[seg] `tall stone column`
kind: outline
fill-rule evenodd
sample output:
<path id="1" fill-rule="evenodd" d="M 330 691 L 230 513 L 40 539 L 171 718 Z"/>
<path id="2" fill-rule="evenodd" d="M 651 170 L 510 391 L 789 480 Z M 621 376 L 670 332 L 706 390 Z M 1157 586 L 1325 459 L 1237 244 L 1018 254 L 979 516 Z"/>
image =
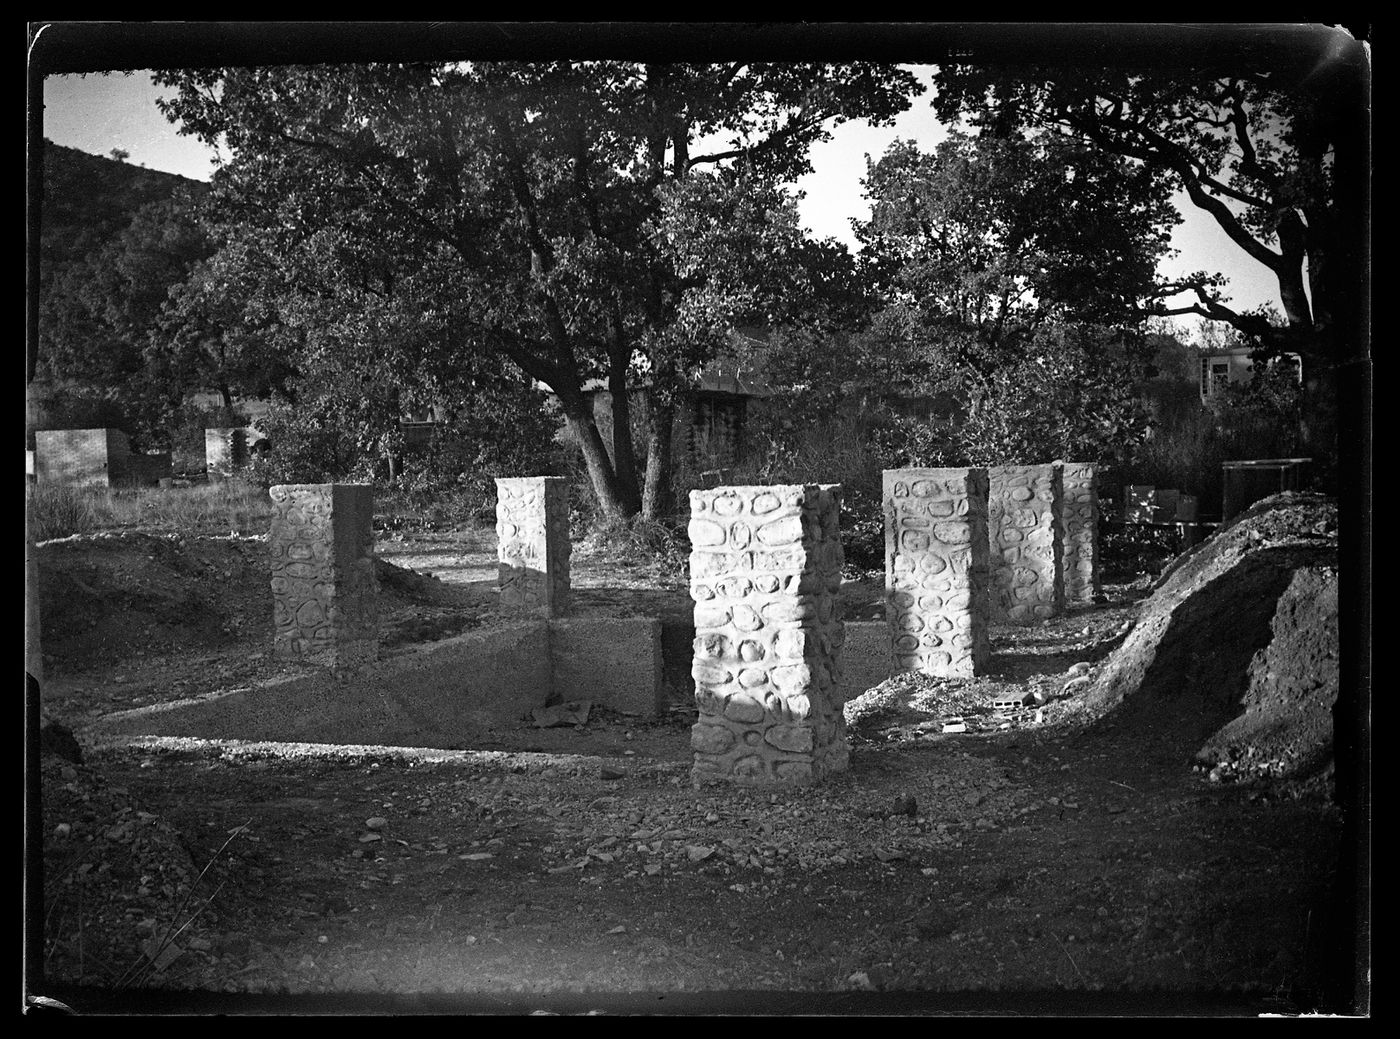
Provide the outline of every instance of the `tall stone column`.
<path id="1" fill-rule="evenodd" d="M 307 659 L 347 668 L 378 658 L 378 584 L 373 555 L 373 488 L 368 485 L 336 484 L 273 485 L 269 492 L 275 507 L 269 541 L 274 609 L 274 656 L 280 659 Z"/>
<path id="2" fill-rule="evenodd" d="M 988 479 L 985 469 L 918 469 L 886 470 L 883 475 L 886 549 L 886 612 L 896 667 L 944 677 L 971 677 L 984 672 L 989 662 L 987 567 L 988 563 L 987 507 Z"/>
<path id="3" fill-rule="evenodd" d="M 843 557 L 839 537 L 839 485 L 727 486 L 690 492 L 690 581 L 696 631 L 693 666 L 699 717 L 692 730 L 693 778 L 697 786 L 712 780 L 759 786 L 811 782 L 847 766 L 848 754 L 839 682 L 839 657 L 843 634 L 839 595 Z"/>
<path id="4" fill-rule="evenodd" d="M 1065 603 L 1079 604 L 1092 603 L 1101 590 L 1099 563 L 1099 511 L 1096 466 L 1091 462 L 1062 462 L 1056 464 L 1061 472 L 1063 503 L 1062 518 L 1063 524 L 1062 547 Z"/>
<path id="5" fill-rule="evenodd" d="M 1062 494 L 1060 469 L 1049 464 L 1029 466 L 998 466 L 989 468 L 989 519 L 993 620 L 1026 625 L 1053 617 L 1064 610 L 1064 578 L 1061 535 L 1062 525 Z"/>
<path id="6" fill-rule="evenodd" d="M 571 552 L 568 491 L 568 481 L 562 477 L 497 478 L 497 533 L 501 605 L 507 608 L 549 618 L 562 616 L 568 612 L 570 599 L 570 560 Z"/>

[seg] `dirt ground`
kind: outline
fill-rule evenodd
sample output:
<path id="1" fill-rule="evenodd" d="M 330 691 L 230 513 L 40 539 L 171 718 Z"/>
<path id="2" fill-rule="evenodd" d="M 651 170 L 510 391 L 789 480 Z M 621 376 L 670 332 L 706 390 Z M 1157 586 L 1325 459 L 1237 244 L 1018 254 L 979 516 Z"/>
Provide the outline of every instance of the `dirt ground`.
<path id="1" fill-rule="evenodd" d="M 772 792 L 690 786 L 688 661 L 667 663 L 670 713 L 652 721 L 595 709 L 584 726 L 498 729 L 460 751 L 176 741 L 99 748 L 84 733 L 109 712 L 247 685 L 298 669 L 270 660 L 271 600 L 261 539 L 193 538 L 130 531 L 55 541 L 40 547 L 45 713 L 72 727 L 86 748 L 82 764 L 45 757 L 42 792 L 45 993 L 84 1013 L 906 1013 L 1240 1014 L 1308 1011 L 1339 952 L 1328 944 L 1339 823 L 1327 783 L 1230 783 L 1194 764 L 1177 739 L 1086 710 L 1077 693 L 1131 627 L 1147 584 L 1107 587 L 1106 601 L 1033 629 L 994 628 L 995 673 L 968 683 L 901 676 L 853 705 L 850 770 L 816 787 Z M 379 536 L 385 651 L 494 623 L 494 534 L 490 531 Z M 646 563 L 576 548 L 572 572 L 579 614 L 650 614 L 684 629 L 691 610 L 684 579 Z M 847 619 L 879 617 L 882 575 L 851 573 L 843 594 Z M 1042 706 L 1011 717 L 991 710 L 994 695 L 1031 692 Z M 944 733 L 950 715 L 962 716 L 969 731 Z"/>

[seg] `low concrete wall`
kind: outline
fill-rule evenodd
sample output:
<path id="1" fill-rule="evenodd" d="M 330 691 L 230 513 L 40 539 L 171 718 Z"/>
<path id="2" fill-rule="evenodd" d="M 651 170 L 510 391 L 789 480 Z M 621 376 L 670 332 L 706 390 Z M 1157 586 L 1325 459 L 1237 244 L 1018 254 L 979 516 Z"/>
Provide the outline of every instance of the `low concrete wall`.
<path id="1" fill-rule="evenodd" d="M 207 698 L 122 713 L 103 720 L 96 729 L 107 735 L 183 736 L 211 739 L 461 748 L 485 730 L 515 727 L 548 702 L 580 700 L 652 718 L 663 711 L 660 621 L 645 619 L 575 619 L 560 621 L 529 621 L 463 634 L 340 674 L 322 673 Z"/>
<path id="2" fill-rule="evenodd" d="M 848 700 L 883 682 L 896 673 L 889 626 L 885 620 L 875 621 L 845 621 L 844 626 L 845 638 L 841 655 L 843 700 Z"/>
<path id="3" fill-rule="evenodd" d="M 105 733 L 294 742 L 378 744 L 453 748 L 462 746 L 482 730 L 513 726 L 548 699 L 550 687 L 549 633 L 545 622 L 527 622 L 506 627 L 468 633 L 366 666 L 342 678 L 327 674 L 275 683 L 199 701 L 129 712 L 107 718 L 99 727 Z"/>
<path id="4" fill-rule="evenodd" d="M 553 699 L 559 701 L 585 700 L 617 710 L 652 717 L 665 711 L 662 687 L 661 621 L 645 618 L 608 619 L 572 618 L 550 622 L 550 654 L 553 676 Z"/>

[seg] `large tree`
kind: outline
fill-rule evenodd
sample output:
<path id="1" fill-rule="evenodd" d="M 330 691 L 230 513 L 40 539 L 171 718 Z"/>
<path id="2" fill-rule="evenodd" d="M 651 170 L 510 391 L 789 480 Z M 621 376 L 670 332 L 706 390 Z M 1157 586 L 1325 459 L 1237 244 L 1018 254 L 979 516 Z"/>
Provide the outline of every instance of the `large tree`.
<path id="1" fill-rule="evenodd" d="M 1220 273 L 1203 271 L 1160 285 L 1156 314 L 1192 313 L 1229 324 L 1247 334 L 1266 355 L 1290 350 L 1303 356 L 1310 379 L 1315 445 L 1325 450 L 1330 436 L 1331 373 L 1339 358 L 1354 348 L 1338 330 L 1338 306 L 1356 306 L 1342 297 L 1357 290 L 1357 213 L 1363 201 L 1346 196 L 1357 189 L 1356 170 L 1363 161 L 1364 135 L 1356 132 L 1350 53 L 1336 48 L 1324 61 L 1290 65 L 1271 60 L 1266 48 L 1247 57 L 1200 67 L 1142 68 L 1029 66 L 1001 67 L 950 62 L 939 69 L 934 107 L 943 119 L 967 118 L 985 134 L 1001 136 L 1020 128 L 1033 128 L 1128 159 L 1168 175 L 1194 206 L 1210 216 L 1241 251 L 1274 274 L 1285 321 L 1281 325 L 1229 305 Z"/>
<path id="2" fill-rule="evenodd" d="M 983 375 L 1018 358 L 1020 342 L 1049 320 L 1133 325 L 1154 289 L 1156 266 L 1168 249 L 1170 228 L 1179 221 L 1161 175 L 1139 165 L 1045 135 L 971 136 L 955 131 L 930 154 L 910 142 L 896 141 L 879 160 L 870 160 L 864 186 L 871 205 L 871 218 L 856 225 L 864 262 L 886 306 L 877 324 L 903 339 L 926 339 L 953 364 L 972 365 Z"/>
<path id="3" fill-rule="evenodd" d="M 286 67 L 173 71 L 156 77 L 178 91 L 165 110 L 187 132 L 225 140 L 235 157 L 215 187 L 228 216 L 264 222 L 282 250 L 333 233 L 346 251 L 395 280 L 414 272 L 464 331 L 459 350 L 494 356 L 555 391 L 605 512 L 618 515 L 664 511 L 669 483 L 670 432 L 675 403 L 698 367 L 724 347 L 726 329 L 742 318 L 767 318 L 787 293 L 781 276 L 803 252 L 791 198 L 779 188 L 808 170 L 807 149 L 842 118 L 888 119 L 906 106 L 919 84 L 895 66 L 864 64 L 649 64 L 588 62 Z M 649 437 L 644 481 L 631 443 L 628 386 L 640 379 L 649 387 Z M 600 377 L 612 392 L 614 441 L 609 454 L 594 423 L 584 384 Z"/>

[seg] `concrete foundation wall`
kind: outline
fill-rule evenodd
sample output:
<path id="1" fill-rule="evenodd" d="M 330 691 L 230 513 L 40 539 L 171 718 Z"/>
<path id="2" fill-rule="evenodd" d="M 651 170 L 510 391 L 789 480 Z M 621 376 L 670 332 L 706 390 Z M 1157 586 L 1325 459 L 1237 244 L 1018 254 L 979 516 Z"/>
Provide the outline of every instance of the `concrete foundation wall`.
<path id="1" fill-rule="evenodd" d="M 512 726 L 547 701 L 551 675 L 545 622 L 525 622 L 506 628 L 472 632 L 361 668 L 348 677 L 323 674 L 236 692 L 201 702 L 129 712 L 103 723 L 102 731 L 117 734 L 192 736 L 201 738 L 446 747 L 458 746 L 483 729 Z"/>
<path id="2" fill-rule="evenodd" d="M 844 621 L 845 638 L 841 652 L 843 701 L 852 699 L 891 677 L 896 671 L 889 625 L 883 621 Z"/>
<path id="3" fill-rule="evenodd" d="M 660 622 L 646 618 L 616 619 L 531 620 L 460 635 L 340 675 L 324 674 L 277 683 L 193 703 L 128 712 L 101 725 L 105 733 L 271 741 L 445 747 L 461 747 L 486 730 L 513 728 L 549 702 L 585 699 L 592 703 L 649 717 L 662 710 Z"/>
<path id="4" fill-rule="evenodd" d="M 585 700 L 617 710 L 652 718 L 663 713 L 661 621 L 645 618 L 605 619 L 577 618 L 549 622 L 549 657 L 552 673 L 552 701 Z"/>

